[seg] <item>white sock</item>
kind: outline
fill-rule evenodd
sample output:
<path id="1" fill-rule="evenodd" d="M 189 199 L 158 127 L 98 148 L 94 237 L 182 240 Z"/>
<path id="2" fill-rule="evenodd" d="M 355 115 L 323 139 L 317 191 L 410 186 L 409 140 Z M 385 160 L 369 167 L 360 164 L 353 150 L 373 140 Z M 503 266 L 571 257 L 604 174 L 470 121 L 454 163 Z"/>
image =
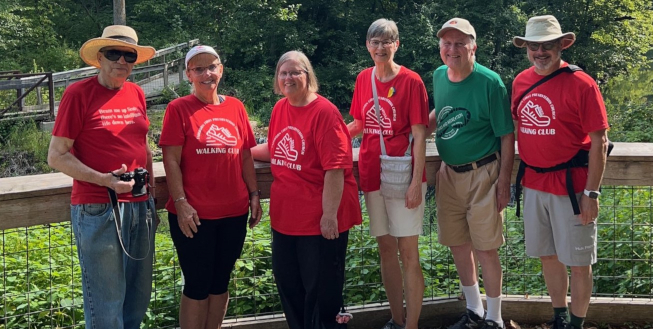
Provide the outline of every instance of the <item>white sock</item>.
<path id="1" fill-rule="evenodd" d="M 462 286 L 463 291 L 466 300 L 467 308 L 475 313 L 480 317 L 483 318 L 485 313 L 480 295 L 479 287 L 478 282 L 472 286 Z"/>
<path id="2" fill-rule="evenodd" d="M 504 324 L 501 315 L 501 296 L 497 297 L 486 297 L 487 309 L 487 313 L 486 320 L 491 320 L 497 323 L 502 328 Z"/>

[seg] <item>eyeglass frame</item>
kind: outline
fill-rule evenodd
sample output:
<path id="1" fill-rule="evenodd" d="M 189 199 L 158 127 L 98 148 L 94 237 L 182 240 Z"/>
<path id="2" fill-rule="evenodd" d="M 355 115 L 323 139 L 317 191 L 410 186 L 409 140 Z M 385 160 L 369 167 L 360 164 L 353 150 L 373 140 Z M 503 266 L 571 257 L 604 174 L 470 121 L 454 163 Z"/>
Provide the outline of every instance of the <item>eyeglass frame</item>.
<path id="1" fill-rule="evenodd" d="M 193 73 L 196 75 L 203 75 L 207 70 L 212 73 L 216 73 L 218 69 L 222 64 L 221 62 L 217 63 L 214 63 L 208 66 L 196 66 L 192 68 L 187 68 L 188 71 Z M 214 66 L 213 70 L 210 68 Z"/>
<path id="2" fill-rule="evenodd" d="M 397 40 L 388 39 L 382 40 L 375 40 L 369 39 L 368 41 L 367 39 L 368 47 L 374 48 L 378 48 L 379 44 L 380 46 L 381 44 L 382 48 L 388 48 L 392 46 Z"/>
<path id="3" fill-rule="evenodd" d="M 541 48 L 545 51 L 549 51 L 555 48 L 559 43 L 559 39 L 556 39 L 556 40 L 544 42 L 526 42 L 526 46 L 529 50 L 533 51 L 537 51 Z M 530 45 L 537 45 L 537 48 L 534 48 Z"/>
<path id="4" fill-rule="evenodd" d="M 279 79 L 283 80 L 290 76 L 290 77 L 294 79 L 299 78 L 303 73 L 307 74 L 309 73 L 305 70 L 300 70 L 296 71 L 287 71 L 289 72 L 284 71 L 280 71 L 277 75 Z"/>

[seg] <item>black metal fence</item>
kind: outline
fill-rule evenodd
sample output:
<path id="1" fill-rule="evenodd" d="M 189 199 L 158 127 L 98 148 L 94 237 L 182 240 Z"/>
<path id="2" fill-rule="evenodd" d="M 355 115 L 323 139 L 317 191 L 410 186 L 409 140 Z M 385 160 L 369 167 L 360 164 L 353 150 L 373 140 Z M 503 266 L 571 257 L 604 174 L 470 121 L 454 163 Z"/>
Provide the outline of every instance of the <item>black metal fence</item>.
<path id="1" fill-rule="evenodd" d="M 80 272 L 73 237 L 69 223 L 61 223 L 0 231 L 2 250 L 0 288 L 1 328 L 83 328 L 83 317 Z M 599 242 L 599 261 L 594 267 L 594 296 L 631 297 L 653 299 L 653 206 L 652 187 L 611 187 L 603 187 L 600 216 L 598 220 Z M 227 317 L 233 321 L 253 321 L 265 317 L 280 317 L 282 312 L 271 269 L 271 257 L 269 220 L 265 217 L 260 225 L 249 231 L 241 259 L 236 264 L 230 288 L 231 297 Z M 182 278 L 168 230 L 165 213 L 161 212 L 162 221 L 157 233 L 152 300 L 142 328 L 173 328 L 177 326 L 178 302 L 181 294 Z M 377 306 L 386 301 L 381 279 L 375 239 L 369 237 L 367 217 L 363 202 L 364 224 L 351 230 L 346 273 L 345 298 L 347 306 L 359 305 L 364 308 L 371 305 Z M 547 295 L 538 259 L 527 258 L 524 253 L 523 222 L 514 216 L 514 208 L 507 208 L 504 232 L 507 241 L 500 251 L 504 274 L 504 293 L 508 295 Z M 432 187 L 428 192 L 423 234 L 420 238 L 420 256 L 425 278 L 425 299 L 452 298 L 459 294 L 459 281 L 448 249 L 437 243 L 436 215 Z"/>

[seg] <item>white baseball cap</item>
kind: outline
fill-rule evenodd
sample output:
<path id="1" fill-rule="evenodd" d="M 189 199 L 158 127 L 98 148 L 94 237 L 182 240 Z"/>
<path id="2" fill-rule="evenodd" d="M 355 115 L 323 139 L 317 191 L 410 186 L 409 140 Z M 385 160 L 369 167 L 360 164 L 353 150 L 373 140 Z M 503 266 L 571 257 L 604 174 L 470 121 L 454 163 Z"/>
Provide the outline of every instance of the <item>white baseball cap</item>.
<path id="1" fill-rule="evenodd" d="M 437 32 L 437 37 L 440 38 L 448 31 L 454 29 L 459 31 L 476 39 L 476 33 L 473 27 L 468 20 L 461 18 L 452 18 L 443 24 L 442 28 Z"/>
<path id="2" fill-rule="evenodd" d="M 191 59 L 197 55 L 205 53 L 211 54 L 214 55 L 220 62 L 220 58 L 218 54 L 215 50 L 215 49 L 210 46 L 203 45 L 199 45 L 192 48 L 187 54 L 185 58 L 185 64 L 188 68 L 188 64 Z"/>

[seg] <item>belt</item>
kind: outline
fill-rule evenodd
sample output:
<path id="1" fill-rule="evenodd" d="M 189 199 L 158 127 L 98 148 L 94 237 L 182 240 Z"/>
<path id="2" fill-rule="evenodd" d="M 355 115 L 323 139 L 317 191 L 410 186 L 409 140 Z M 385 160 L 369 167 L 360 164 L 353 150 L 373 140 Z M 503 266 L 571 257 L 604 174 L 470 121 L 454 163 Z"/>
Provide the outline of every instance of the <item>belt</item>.
<path id="1" fill-rule="evenodd" d="M 462 165 L 457 166 L 451 165 L 446 164 L 457 173 L 462 173 L 467 172 L 473 170 L 490 163 L 494 162 L 497 158 L 497 154 L 493 152 L 493 154 L 474 162 Z"/>

